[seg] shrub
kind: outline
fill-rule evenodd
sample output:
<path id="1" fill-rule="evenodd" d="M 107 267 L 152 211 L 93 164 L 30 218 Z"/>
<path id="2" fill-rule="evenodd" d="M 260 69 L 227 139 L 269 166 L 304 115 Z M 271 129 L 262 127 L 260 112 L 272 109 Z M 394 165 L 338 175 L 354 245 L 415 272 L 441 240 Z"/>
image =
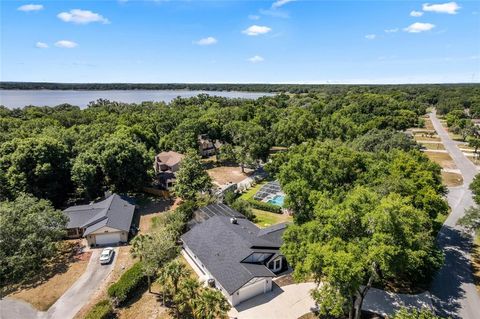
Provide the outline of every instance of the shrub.
<path id="1" fill-rule="evenodd" d="M 248 203 L 254 208 L 274 213 L 281 214 L 282 212 L 282 208 L 279 206 L 265 202 L 258 201 L 254 199 L 247 199 Z"/>
<path id="2" fill-rule="evenodd" d="M 233 209 L 239 212 L 244 215 L 247 219 L 253 222 L 255 222 L 256 218 L 248 201 L 238 199 L 232 203 L 231 206 Z"/>
<path id="3" fill-rule="evenodd" d="M 87 314 L 85 318 L 86 319 L 110 319 L 115 317 L 113 310 L 113 309 L 109 300 L 102 300 L 93 306 L 93 307 Z"/>
<path id="4" fill-rule="evenodd" d="M 108 288 L 108 293 L 109 297 L 113 300 L 116 306 L 120 305 L 125 301 L 141 286 L 145 284 L 146 280 L 142 267 L 141 262 L 137 262 L 121 276 L 119 280 Z"/>

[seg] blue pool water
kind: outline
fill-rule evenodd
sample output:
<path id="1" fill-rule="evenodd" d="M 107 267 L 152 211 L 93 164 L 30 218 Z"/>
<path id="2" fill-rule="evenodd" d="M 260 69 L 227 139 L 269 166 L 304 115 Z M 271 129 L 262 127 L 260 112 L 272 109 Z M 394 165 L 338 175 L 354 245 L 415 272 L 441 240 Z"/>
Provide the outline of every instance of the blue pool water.
<path id="1" fill-rule="evenodd" d="M 284 203 L 284 200 L 285 196 L 283 195 L 277 195 L 270 199 L 266 202 L 282 207 L 283 207 Z"/>

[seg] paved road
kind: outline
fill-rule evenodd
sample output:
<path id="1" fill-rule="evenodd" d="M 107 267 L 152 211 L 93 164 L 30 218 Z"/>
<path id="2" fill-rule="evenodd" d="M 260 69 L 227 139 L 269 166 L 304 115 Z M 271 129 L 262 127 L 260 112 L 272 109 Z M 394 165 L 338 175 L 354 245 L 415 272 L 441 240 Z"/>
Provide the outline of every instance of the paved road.
<path id="1" fill-rule="evenodd" d="M 450 317 L 454 319 L 480 319 L 480 297 L 476 289 L 470 263 L 470 252 L 472 244 L 472 236 L 465 235 L 457 224 L 459 218 L 463 216 L 466 209 L 474 205 L 471 192 L 468 187 L 477 172 L 476 168 L 457 147 L 455 143 L 449 136 L 436 116 L 435 111 L 429 115 L 434 127 L 441 139 L 446 149 L 449 153 L 463 176 L 464 184 L 459 187 L 450 188 L 447 198 L 452 210 L 437 237 L 437 244 L 445 252 L 445 263 L 432 282 L 431 288 L 432 300 L 437 314 L 443 317 Z"/>
<path id="2" fill-rule="evenodd" d="M 46 312 L 37 311 L 29 304 L 25 302 L 11 298 L 6 297 L 0 301 L 0 319 L 68 319 L 73 318 L 82 307 L 86 304 L 97 289 L 99 289 L 104 281 L 111 272 L 117 259 L 115 255 L 113 261 L 108 265 L 100 265 L 99 260 L 101 249 L 95 249 L 92 254 L 89 263 L 85 272 Z M 115 249 L 115 254 L 118 253 L 118 249 Z"/>

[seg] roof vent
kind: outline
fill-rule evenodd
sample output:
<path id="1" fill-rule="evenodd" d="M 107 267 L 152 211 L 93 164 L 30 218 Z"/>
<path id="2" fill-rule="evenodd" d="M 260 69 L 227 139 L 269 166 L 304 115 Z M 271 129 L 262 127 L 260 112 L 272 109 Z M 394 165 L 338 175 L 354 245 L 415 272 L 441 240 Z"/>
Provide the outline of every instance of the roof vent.
<path id="1" fill-rule="evenodd" d="M 231 223 L 234 224 L 238 224 L 238 222 L 236 218 L 235 217 L 231 217 L 230 220 Z"/>

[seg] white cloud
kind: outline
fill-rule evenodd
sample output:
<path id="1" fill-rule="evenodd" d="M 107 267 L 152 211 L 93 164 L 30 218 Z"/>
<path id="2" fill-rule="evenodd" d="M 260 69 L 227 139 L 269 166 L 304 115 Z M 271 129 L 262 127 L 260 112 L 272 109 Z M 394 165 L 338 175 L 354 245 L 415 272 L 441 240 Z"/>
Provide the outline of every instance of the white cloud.
<path id="1" fill-rule="evenodd" d="M 453 14 L 457 14 L 457 12 L 461 7 L 455 2 L 447 2 L 449 3 L 438 4 L 434 4 L 424 3 L 422 7 L 423 11 L 429 12 L 442 13 Z"/>
<path id="2" fill-rule="evenodd" d="M 376 36 L 375 34 L 367 34 L 369 35 L 365 35 L 365 38 L 369 40 L 373 40 L 377 37 Z"/>
<path id="3" fill-rule="evenodd" d="M 404 31 L 411 33 L 418 33 L 431 30 L 432 29 L 436 26 L 435 25 L 430 23 L 426 23 L 416 22 L 405 28 L 404 27 Z"/>
<path id="4" fill-rule="evenodd" d="M 247 17 L 251 20 L 259 20 L 260 18 L 260 16 L 258 15 L 250 15 Z"/>
<path id="5" fill-rule="evenodd" d="M 415 17 L 421 17 L 424 13 L 420 11 L 416 11 L 414 10 L 410 12 L 410 16 Z"/>
<path id="6" fill-rule="evenodd" d="M 209 36 L 210 37 L 203 38 L 197 41 L 194 41 L 194 45 L 195 44 L 203 46 L 212 45 L 217 43 L 218 42 L 216 38 Z"/>
<path id="7" fill-rule="evenodd" d="M 44 49 L 49 47 L 48 44 L 47 44 L 43 42 L 37 42 L 35 45 L 37 48 Z"/>
<path id="8" fill-rule="evenodd" d="M 78 24 L 87 24 L 93 22 L 99 22 L 105 24 L 111 23 L 105 18 L 101 15 L 88 10 L 73 9 L 68 12 L 62 12 L 57 15 L 58 18 L 65 22 L 70 22 Z"/>
<path id="9" fill-rule="evenodd" d="M 34 11 L 38 11 L 44 9 L 44 7 L 43 5 L 35 4 L 25 4 L 27 5 L 23 5 L 17 8 L 17 10 L 27 12 Z"/>
<path id="10" fill-rule="evenodd" d="M 274 8 L 275 9 L 280 7 L 290 2 L 296 1 L 294 0 L 277 0 L 272 4 L 272 8 Z"/>
<path id="11" fill-rule="evenodd" d="M 389 29 L 383 30 L 387 33 L 394 33 L 399 31 L 399 28 L 391 28 L 393 29 Z"/>
<path id="12" fill-rule="evenodd" d="M 55 46 L 62 48 L 74 48 L 79 45 L 78 44 L 72 41 L 66 40 L 60 40 L 55 43 Z"/>
<path id="13" fill-rule="evenodd" d="M 286 11 L 277 9 L 270 9 L 266 10 L 264 9 L 260 9 L 259 12 L 263 15 L 265 15 L 280 18 L 289 18 L 289 14 Z"/>
<path id="14" fill-rule="evenodd" d="M 263 34 L 265 34 L 271 31 L 271 28 L 266 26 L 263 26 L 253 25 L 241 32 L 250 36 L 255 36 Z"/>
<path id="15" fill-rule="evenodd" d="M 265 61 L 264 60 L 264 58 L 258 55 L 256 55 L 252 57 L 247 60 L 251 62 L 253 63 L 257 63 Z"/>

